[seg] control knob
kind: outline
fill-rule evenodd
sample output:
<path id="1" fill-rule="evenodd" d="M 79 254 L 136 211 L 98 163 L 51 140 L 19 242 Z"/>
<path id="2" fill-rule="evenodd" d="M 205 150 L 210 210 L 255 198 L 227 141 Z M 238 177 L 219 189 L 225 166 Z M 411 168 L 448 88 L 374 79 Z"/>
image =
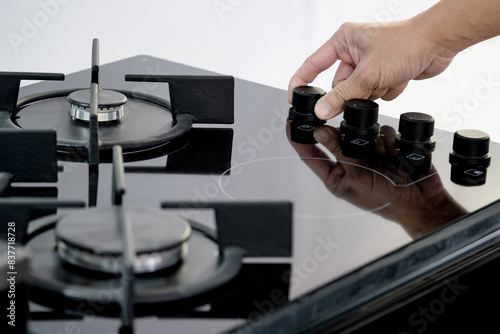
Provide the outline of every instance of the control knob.
<path id="1" fill-rule="evenodd" d="M 400 162 L 399 169 L 411 176 L 417 174 L 425 173 L 429 171 L 431 167 L 432 152 L 435 150 L 436 142 L 433 136 L 434 132 L 434 125 L 435 121 L 433 117 L 427 114 L 418 112 L 409 112 L 401 115 L 399 122 L 398 133 L 395 139 L 395 146 L 397 151 L 398 159 Z"/>
<path id="2" fill-rule="evenodd" d="M 310 86 L 300 86 L 293 89 L 292 106 L 289 111 L 289 115 L 288 120 L 290 124 L 290 128 L 291 140 L 298 143 L 307 144 L 315 144 L 316 142 L 313 136 L 313 131 L 319 126 L 325 123 L 327 121 L 319 119 L 315 114 L 314 108 L 317 101 L 327 93 L 321 88 Z"/>
<path id="3" fill-rule="evenodd" d="M 344 119 L 341 123 L 340 127 L 341 143 L 343 155 L 353 158 L 367 158 L 375 154 L 375 142 L 380 130 L 380 126 L 378 123 L 378 104 L 370 100 L 360 99 L 353 99 L 345 102 L 343 117 Z"/>
<path id="4" fill-rule="evenodd" d="M 482 131 L 469 129 L 455 131 L 453 143 L 453 148 L 449 156 L 449 161 L 451 165 L 451 181 L 457 184 L 468 186 L 475 186 L 484 184 L 486 181 L 486 173 L 491 161 L 491 156 L 489 153 L 489 148 L 490 138 L 488 134 Z"/>

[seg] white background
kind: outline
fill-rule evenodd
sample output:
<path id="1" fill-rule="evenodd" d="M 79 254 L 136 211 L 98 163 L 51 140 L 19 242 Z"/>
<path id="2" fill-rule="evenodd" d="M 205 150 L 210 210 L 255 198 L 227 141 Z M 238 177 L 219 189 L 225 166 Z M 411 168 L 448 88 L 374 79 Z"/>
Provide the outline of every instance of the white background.
<path id="1" fill-rule="evenodd" d="M 434 4 L 435 0 L 351 0 L 347 1 L 331 0 L 194 0 L 190 1 L 154 0 L 145 1 L 117 0 L 100 1 L 94 0 L 2 0 L 0 7 L 0 71 L 29 71 L 70 73 L 89 67 L 91 40 L 96 37 L 100 39 L 101 52 L 100 59 L 101 64 L 140 54 L 146 54 L 285 89 L 291 76 L 302 62 L 334 33 L 344 21 L 379 21 L 398 20 L 410 17 Z M 468 49 L 457 56 L 449 69 L 436 78 L 411 83 L 402 96 L 391 102 L 381 102 L 381 113 L 397 117 L 405 111 L 421 111 L 434 115 L 437 127 L 453 131 L 463 128 L 476 128 L 488 132 L 494 141 L 500 141 L 499 119 L 500 91 L 500 39 L 495 38 Z M 332 69 L 319 77 L 313 84 L 325 89 L 329 88 L 334 73 Z"/>

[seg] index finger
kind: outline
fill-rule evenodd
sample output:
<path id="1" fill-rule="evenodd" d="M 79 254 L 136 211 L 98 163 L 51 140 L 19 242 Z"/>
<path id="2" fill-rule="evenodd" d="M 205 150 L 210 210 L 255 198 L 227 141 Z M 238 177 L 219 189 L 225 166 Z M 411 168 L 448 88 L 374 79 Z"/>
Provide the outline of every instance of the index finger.
<path id="1" fill-rule="evenodd" d="M 329 68 L 339 59 L 336 46 L 334 40 L 334 36 L 333 36 L 315 52 L 305 60 L 305 61 L 291 78 L 288 89 L 288 101 L 291 105 L 292 99 L 293 88 L 300 86 L 306 85 L 314 80 L 320 73 Z"/>

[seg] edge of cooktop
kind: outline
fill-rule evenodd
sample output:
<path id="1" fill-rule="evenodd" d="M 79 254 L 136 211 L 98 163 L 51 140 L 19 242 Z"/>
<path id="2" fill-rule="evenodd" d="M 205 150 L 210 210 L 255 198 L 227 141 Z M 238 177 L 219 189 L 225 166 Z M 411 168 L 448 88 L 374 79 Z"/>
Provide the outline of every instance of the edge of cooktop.
<path id="1" fill-rule="evenodd" d="M 302 333 L 323 330 L 345 330 L 362 324 L 363 320 L 370 318 L 365 324 L 377 318 L 377 312 L 381 316 L 394 309 L 411 301 L 412 291 L 420 284 L 419 293 L 432 290 L 438 283 L 447 282 L 447 277 L 465 272 L 469 268 L 488 261 L 498 254 L 500 246 L 500 199 L 489 205 L 436 230 L 369 263 L 342 276 L 295 300 L 264 318 L 254 327 L 250 322 L 227 333 L 240 333 L 251 327 L 254 333 Z"/>

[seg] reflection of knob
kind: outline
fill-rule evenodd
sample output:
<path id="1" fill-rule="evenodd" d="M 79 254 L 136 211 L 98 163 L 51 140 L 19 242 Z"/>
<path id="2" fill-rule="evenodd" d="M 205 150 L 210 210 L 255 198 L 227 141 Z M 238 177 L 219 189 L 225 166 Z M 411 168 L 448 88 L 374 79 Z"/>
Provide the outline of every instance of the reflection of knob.
<path id="1" fill-rule="evenodd" d="M 431 166 L 432 152 L 435 150 L 436 142 L 433 137 L 434 131 L 434 118 L 427 114 L 416 112 L 409 112 L 401 115 L 398 128 L 399 134 L 396 135 L 395 146 L 398 153 L 398 159 L 400 164 L 398 169 L 410 175 L 416 175 L 430 171 Z"/>
<path id="2" fill-rule="evenodd" d="M 319 126 L 325 123 L 326 121 L 320 119 L 315 115 L 314 108 L 317 101 L 327 93 L 321 88 L 309 86 L 300 86 L 293 89 L 292 106 L 289 111 L 289 115 L 288 119 L 290 124 L 290 132 L 292 141 L 305 144 L 314 144 L 316 141 L 313 136 L 313 131 Z"/>
<path id="3" fill-rule="evenodd" d="M 341 123 L 340 128 L 342 152 L 345 156 L 353 158 L 365 158 L 369 157 L 375 153 L 375 141 L 379 133 L 380 127 L 378 123 L 378 104 L 370 100 L 358 99 L 353 99 L 345 102 L 344 113 L 343 117 L 344 119 Z"/>
<path id="4" fill-rule="evenodd" d="M 491 157 L 489 153 L 489 146 L 490 138 L 487 133 L 477 130 L 460 130 L 454 133 L 453 149 L 450 153 L 449 161 L 452 166 L 451 175 L 451 180 L 455 183 L 468 186 L 481 185 L 486 182 L 486 170 L 489 166 L 491 161 Z"/>

